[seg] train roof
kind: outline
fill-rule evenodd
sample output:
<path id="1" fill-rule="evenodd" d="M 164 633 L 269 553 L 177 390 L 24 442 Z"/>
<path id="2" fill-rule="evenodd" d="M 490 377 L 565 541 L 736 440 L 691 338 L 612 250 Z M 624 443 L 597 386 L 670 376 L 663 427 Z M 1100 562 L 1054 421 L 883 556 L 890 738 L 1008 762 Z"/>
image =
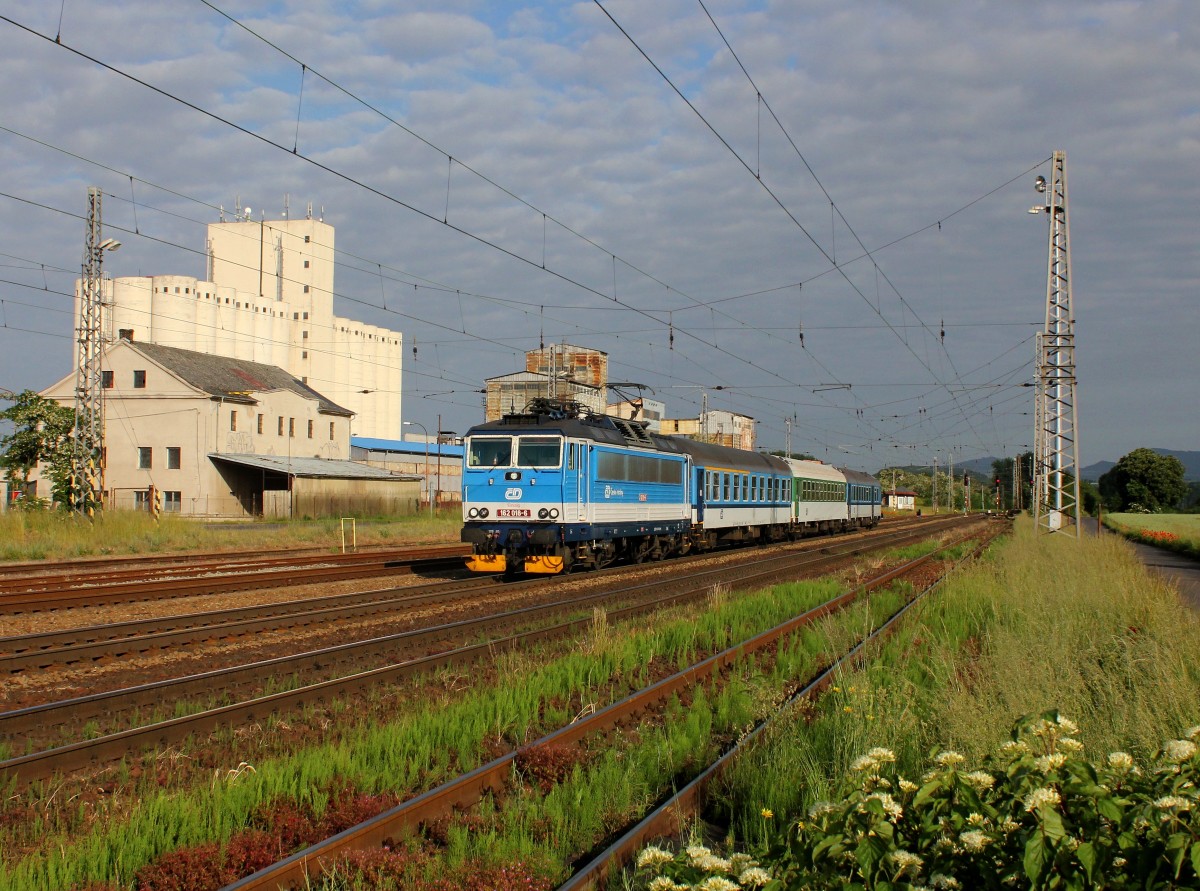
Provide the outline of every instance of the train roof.
<path id="1" fill-rule="evenodd" d="M 859 484 L 874 485 L 878 485 L 878 481 L 869 474 L 864 472 L 843 468 L 842 470 L 846 477 L 848 482 Z"/>
<path id="2" fill-rule="evenodd" d="M 672 454 L 689 455 L 697 466 L 711 466 L 754 473 L 789 472 L 787 464 L 780 458 L 766 454 L 683 438 L 649 433 L 644 423 L 590 412 L 575 405 L 535 401 L 527 411 L 473 427 L 467 432 L 468 436 L 494 434 L 555 434 L 618 446 L 649 449 Z"/>

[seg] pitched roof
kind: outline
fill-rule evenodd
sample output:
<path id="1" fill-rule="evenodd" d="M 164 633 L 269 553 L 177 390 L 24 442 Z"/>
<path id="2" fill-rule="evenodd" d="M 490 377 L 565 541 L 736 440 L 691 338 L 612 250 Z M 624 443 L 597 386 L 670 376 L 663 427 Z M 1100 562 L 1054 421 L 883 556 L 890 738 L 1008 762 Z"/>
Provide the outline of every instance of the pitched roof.
<path id="1" fill-rule="evenodd" d="M 262 392 L 288 390 L 305 398 L 317 400 L 319 412 L 349 417 L 353 416 L 353 412 L 338 405 L 279 367 L 250 361 L 218 356 L 145 342 L 121 341 L 133 349 L 177 375 L 191 385 L 225 401 L 256 402 L 248 394 L 253 391 Z"/>

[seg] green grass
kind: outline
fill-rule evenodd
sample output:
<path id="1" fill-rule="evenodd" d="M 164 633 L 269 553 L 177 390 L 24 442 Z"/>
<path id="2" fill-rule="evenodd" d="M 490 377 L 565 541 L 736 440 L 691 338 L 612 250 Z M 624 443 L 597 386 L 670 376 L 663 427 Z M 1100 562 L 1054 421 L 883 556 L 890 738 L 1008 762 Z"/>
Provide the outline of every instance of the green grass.
<path id="1" fill-rule="evenodd" d="M 990 561 L 950 579 L 938 595 L 922 604 L 863 670 L 844 674 L 834 691 L 804 713 L 777 723 L 764 744 L 739 761 L 726 784 L 722 817 L 739 843 L 758 844 L 839 788 L 853 760 L 877 745 L 895 750 L 901 771 L 918 778 L 930 751 L 955 748 L 974 764 L 996 749 L 1020 716 L 1056 708 L 1077 723 L 1090 758 L 1103 760 L 1109 751 L 1124 750 L 1145 758 L 1160 744 L 1200 722 L 1200 619 L 1168 588 L 1146 572 L 1124 541 L 1112 536 L 1082 539 L 1034 535 L 1029 520 L 1022 520 L 1013 539 L 994 547 Z M 777 814 L 773 827 L 764 827 L 763 807 Z"/>
<path id="2" fill-rule="evenodd" d="M 1200 514 L 1165 514 L 1109 513 L 1102 518 L 1106 526 L 1125 535 L 1133 540 L 1200 558 Z"/>
<path id="3" fill-rule="evenodd" d="M 93 522 L 74 514 L 61 511 L 13 511 L 0 514 L 0 562 L 56 560 L 95 556 L 161 554 L 191 551 L 271 550 L 310 546 L 340 551 L 343 533 L 339 519 L 261 523 L 220 524 L 165 515 L 156 521 L 148 513 L 129 511 L 106 511 Z M 359 520 L 356 524 L 357 545 L 396 545 L 457 542 L 462 518 L 457 510 L 445 510 L 432 519 L 427 514 L 378 520 Z"/>

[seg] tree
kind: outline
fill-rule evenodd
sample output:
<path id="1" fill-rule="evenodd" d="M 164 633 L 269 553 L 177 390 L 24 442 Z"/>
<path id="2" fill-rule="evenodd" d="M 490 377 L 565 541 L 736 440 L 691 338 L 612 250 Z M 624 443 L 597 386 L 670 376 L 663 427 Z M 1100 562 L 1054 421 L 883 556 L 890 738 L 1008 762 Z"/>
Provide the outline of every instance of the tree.
<path id="1" fill-rule="evenodd" d="M 40 395 L 30 389 L 17 394 L 12 406 L 0 413 L 0 418 L 13 424 L 14 430 L 11 435 L 0 436 L 0 466 L 5 467 L 5 477 L 12 482 L 27 486 L 30 474 L 40 461 L 50 465 L 50 475 L 56 499 L 61 500 L 68 482 L 71 457 L 71 437 L 74 426 L 74 411 Z"/>
<path id="2" fill-rule="evenodd" d="M 1188 488 L 1184 478 L 1185 468 L 1177 457 L 1160 455 L 1148 448 L 1138 448 L 1123 456 L 1112 469 L 1100 477 L 1099 488 L 1105 503 L 1111 511 L 1140 507 L 1153 512 L 1174 508 L 1186 495 Z"/>

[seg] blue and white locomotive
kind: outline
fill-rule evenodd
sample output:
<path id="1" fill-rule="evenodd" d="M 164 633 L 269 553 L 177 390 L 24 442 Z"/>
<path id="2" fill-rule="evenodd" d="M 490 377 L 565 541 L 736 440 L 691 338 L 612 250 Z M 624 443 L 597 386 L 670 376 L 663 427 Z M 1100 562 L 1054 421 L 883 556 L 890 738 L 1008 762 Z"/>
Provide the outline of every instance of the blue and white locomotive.
<path id="1" fill-rule="evenodd" d="M 465 436 L 462 500 L 464 523 L 461 539 L 474 547 L 467 566 L 476 571 L 555 573 L 574 568 L 600 568 L 616 561 L 645 562 L 738 542 L 773 541 L 876 524 L 880 519 L 881 488 L 871 476 L 812 461 L 799 461 L 680 438 L 650 434 L 640 422 L 591 413 L 576 404 L 536 400 L 522 413 L 473 427 Z"/>

